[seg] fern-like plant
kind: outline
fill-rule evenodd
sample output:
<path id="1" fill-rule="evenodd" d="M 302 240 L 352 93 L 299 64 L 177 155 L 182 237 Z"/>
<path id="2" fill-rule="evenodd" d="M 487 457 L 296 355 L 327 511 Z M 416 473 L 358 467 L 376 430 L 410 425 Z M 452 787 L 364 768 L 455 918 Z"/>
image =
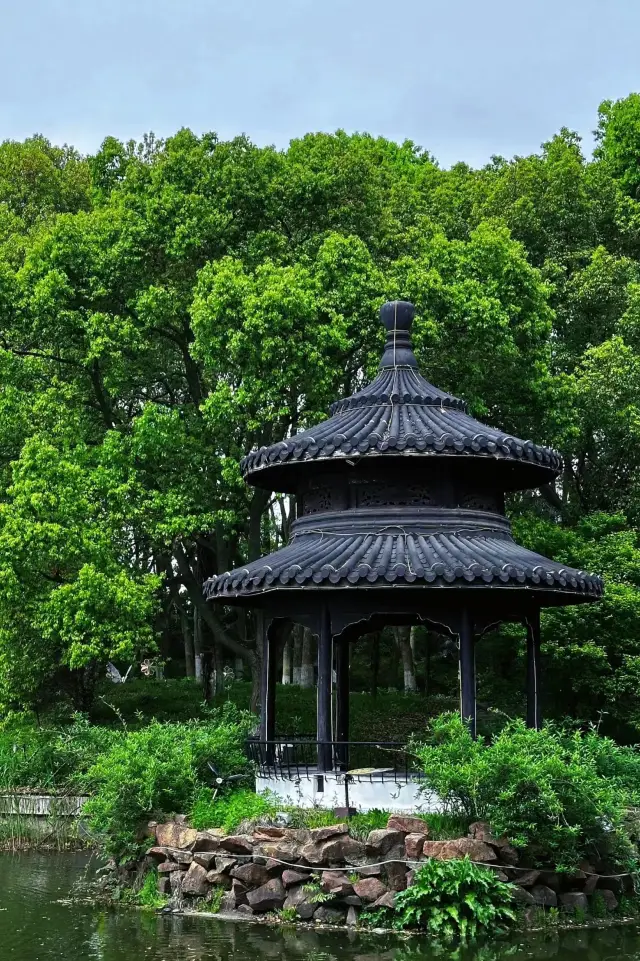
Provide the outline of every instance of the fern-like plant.
<path id="1" fill-rule="evenodd" d="M 310 903 L 321 905 L 335 899 L 331 893 L 324 891 L 321 885 L 321 879 L 319 875 L 313 874 L 308 883 L 304 885 L 303 890 L 307 900 Z"/>
<path id="2" fill-rule="evenodd" d="M 404 891 L 397 894 L 395 899 L 396 923 L 398 927 L 417 927 L 425 930 L 436 939 L 447 941 L 458 939 L 464 942 L 474 940 L 479 934 L 489 932 L 493 934 L 501 932 L 516 917 L 512 907 L 512 886 L 500 881 L 491 870 L 476 866 L 468 858 L 445 861 L 430 860 L 416 870 L 413 884 Z"/>

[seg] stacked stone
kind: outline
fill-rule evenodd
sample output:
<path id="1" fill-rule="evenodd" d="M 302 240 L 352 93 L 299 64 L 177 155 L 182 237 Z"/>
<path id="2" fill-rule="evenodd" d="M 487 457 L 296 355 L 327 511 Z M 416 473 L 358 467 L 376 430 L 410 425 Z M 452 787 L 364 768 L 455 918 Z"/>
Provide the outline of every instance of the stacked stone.
<path id="1" fill-rule="evenodd" d="M 211 901 L 221 887 L 224 893 L 219 911 L 253 916 L 288 909 L 301 921 L 355 925 L 362 907 L 394 908 L 395 894 L 412 884 L 415 865 L 428 857 L 443 860 L 467 857 L 496 871 L 501 879 L 515 884 L 515 898 L 527 908 L 560 907 L 569 910 L 588 910 L 588 897 L 597 890 L 609 911 L 618 906 L 614 891 L 622 889 L 619 882 L 601 877 L 588 864 L 570 876 L 518 866 L 519 855 L 506 839 L 493 837 L 487 824 L 480 822 L 472 825 L 468 837 L 433 842 L 428 836 L 428 825 L 418 817 L 390 816 L 386 829 L 372 831 L 364 843 L 350 837 L 345 823 L 309 830 L 266 825 L 249 826 L 246 832 L 228 836 L 221 830 L 196 831 L 182 819 L 154 826 L 156 844 L 148 850 L 143 867 L 156 866 L 159 893 L 169 896 L 172 908 L 181 909 L 194 900 Z"/>

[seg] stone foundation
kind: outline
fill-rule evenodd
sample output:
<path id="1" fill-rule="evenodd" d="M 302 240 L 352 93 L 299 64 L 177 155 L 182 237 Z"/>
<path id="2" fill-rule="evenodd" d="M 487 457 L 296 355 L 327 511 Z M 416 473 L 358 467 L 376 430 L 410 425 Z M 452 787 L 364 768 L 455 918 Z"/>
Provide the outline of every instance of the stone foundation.
<path id="1" fill-rule="evenodd" d="M 527 867 L 507 840 L 493 837 L 485 823 L 472 824 L 468 837 L 438 841 L 428 838 L 428 826 L 419 818 L 399 814 L 390 816 L 386 829 L 372 831 L 364 842 L 350 837 L 347 823 L 309 830 L 266 825 L 251 826 L 246 832 L 230 836 L 219 830 L 196 831 L 183 818 L 153 827 L 156 843 L 147 851 L 144 861 L 130 868 L 130 881 L 152 868 L 157 869 L 159 894 L 166 895 L 173 910 L 213 902 L 221 913 L 237 912 L 253 917 L 286 910 L 289 919 L 355 926 L 362 908 L 394 908 L 395 894 L 411 884 L 415 867 L 428 858 L 449 859 L 467 856 L 497 872 L 501 880 L 513 882 L 515 900 L 530 917 L 542 908 L 558 907 L 568 912 L 587 911 L 596 891 L 608 911 L 617 908 L 617 894 L 625 889 L 624 879 L 605 877 L 586 864 L 571 876 Z"/>

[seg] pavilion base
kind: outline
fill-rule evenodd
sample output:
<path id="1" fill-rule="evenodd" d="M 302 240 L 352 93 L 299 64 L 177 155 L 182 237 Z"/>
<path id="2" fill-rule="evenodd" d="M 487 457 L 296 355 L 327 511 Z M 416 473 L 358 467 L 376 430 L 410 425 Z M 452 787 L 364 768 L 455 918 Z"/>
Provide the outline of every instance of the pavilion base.
<path id="1" fill-rule="evenodd" d="M 303 774 L 297 774 L 284 770 L 280 773 L 264 772 L 256 777 L 256 792 L 268 791 L 276 795 L 286 804 L 304 809 L 319 808 L 331 810 L 335 808 L 349 806 L 362 813 L 376 808 L 396 813 L 416 812 L 427 813 L 442 811 L 440 799 L 434 794 L 424 790 L 422 780 L 409 774 L 383 778 L 348 777 L 348 806 L 345 788 L 345 775 L 337 771 L 320 773 L 311 768 Z"/>

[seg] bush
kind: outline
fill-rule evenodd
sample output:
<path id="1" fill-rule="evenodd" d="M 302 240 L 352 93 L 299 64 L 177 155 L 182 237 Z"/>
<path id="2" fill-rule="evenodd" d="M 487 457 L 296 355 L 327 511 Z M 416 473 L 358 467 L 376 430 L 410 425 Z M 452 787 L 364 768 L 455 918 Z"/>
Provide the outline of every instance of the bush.
<path id="1" fill-rule="evenodd" d="M 83 778 L 85 788 L 95 795 L 84 805 L 90 828 L 102 838 L 107 853 L 120 857 L 135 853 L 137 837 L 146 819 L 189 810 L 196 796 L 211 777 L 206 763 L 210 760 L 221 773 L 237 773 L 248 766 L 243 750 L 243 742 L 253 721 L 252 717 L 227 706 L 209 721 L 164 724 L 154 721 L 140 730 L 128 731 L 105 753 L 99 756 Z"/>
<path id="2" fill-rule="evenodd" d="M 457 937 L 462 941 L 474 940 L 481 933 L 490 931 L 494 935 L 516 918 L 512 906 L 512 886 L 499 880 L 492 871 L 475 865 L 467 858 L 442 862 L 432 858 L 416 870 L 413 884 L 404 891 L 398 893 L 395 900 L 396 926 L 424 928 L 434 939 L 450 941 Z"/>
<path id="3" fill-rule="evenodd" d="M 625 806 L 637 795 L 638 755 L 632 749 L 619 747 L 594 733 L 568 732 L 550 725 L 539 731 L 529 729 L 520 721 L 511 721 L 488 742 L 473 739 L 457 715 L 443 715 L 431 722 L 429 742 L 413 747 L 423 767 L 428 785 L 440 796 L 447 810 L 470 820 L 487 820 L 496 834 L 506 834 L 515 846 L 528 848 L 538 863 L 550 863 L 561 869 L 571 869 L 583 857 L 611 857 L 620 862 L 628 862 L 633 852 L 624 829 Z"/>
<path id="4" fill-rule="evenodd" d="M 29 788 L 48 792 L 82 790 L 83 776 L 94 761 L 97 754 L 109 749 L 122 735 L 121 731 L 92 726 L 78 714 L 68 726 L 38 728 L 22 723 L 13 723 L 5 725 L 0 732 L 0 789 Z"/>

